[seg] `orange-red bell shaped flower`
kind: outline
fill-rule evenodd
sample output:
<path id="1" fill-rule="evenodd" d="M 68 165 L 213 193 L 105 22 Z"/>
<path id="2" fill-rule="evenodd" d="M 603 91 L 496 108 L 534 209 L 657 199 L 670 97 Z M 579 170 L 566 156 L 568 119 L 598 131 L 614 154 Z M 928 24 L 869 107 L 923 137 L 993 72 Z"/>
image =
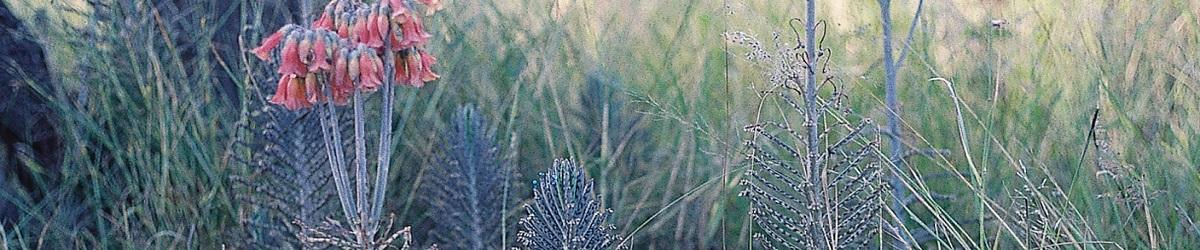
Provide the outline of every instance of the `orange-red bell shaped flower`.
<path id="1" fill-rule="evenodd" d="M 337 27 L 337 33 L 339 37 L 349 39 L 351 35 L 351 31 L 353 27 L 352 22 L 353 16 L 348 12 L 342 14 L 342 17 L 339 22 L 335 23 Z"/>
<path id="2" fill-rule="evenodd" d="M 366 28 L 366 31 L 364 36 L 363 43 L 372 48 L 381 48 L 383 45 L 383 40 L 379 28 L 376 24 L 376 20 L 378 16 L 376 12 L 372 11 L 370 15 L 364 20 Z"/>
<path id="3" fill-rule="evenodd" d="M 312 104 L 323 102 L 328 99 L 326 96 L 321 93 L 319 83 L 319 79 L 317 75 L 311 72 L 310 72 L 304 77 L 304 82 L 307 101 Z"/>
<path id="4" fill-rule="evenodd" d="M 357 43 L 367 43 L 368 36 L 369 30 L 367 25 L 369 17 L 369 13 L 364 9 L 360 9 L 356 15 L 354 15 L 354 22 L 350 32 L 351 34 L 350 40 Z"/>
<path id="5" fill-rule="evenodd" d="M 427 6 L 426 13 L 426 15 L 431 15 L 437 11 L 442 9 L 443 7 L 442 2 L 439 0 L 418 0 L 418 1 Z"/>
<path id="6" fill-rule="evenodd" d="M 374 53 L 360 53 L 358 66 L 361 67 L 359 71 L 361 75 L 359 78 L 363 91 L 375 91 L 382 83 L 379 76 L 381 69 L 376 67 L 379 65 L 378 60 Z"/>
<path id="7" fill-rule="evenodd" d="M 348 70 L 349 65 L 348 60 L 350 53 L 348 49 L 343 48 L 335 55 L 334 72 L 331 79 L 332 83 L 331 85 L 335 104 L 342 105 L 346 104 L 348 99 L 349 94 L 353 92 L 354 85 L 351 80 Z"/>
<path id="8" fill-rule="evenodd" d="M 298 46 L 298 50 L 300 62 L 306 64 L 310 64 L 311 62 L 312 49 L 314 37 L 312 30 L 306 30 L 301 37 Z"/>
<path id="9" fill-rule="evenodd" d="M 436 58 L 425 51 L 421 49 L 420 53 L 421 60 L 421 67 L 422 71 L 420 73 L 421 81 L 427 82 L 436 80 L 441 77 L 432 71 L 432 65 L 436 64 Z"/>
<path id="10" fill-rule="evenodd" d="M 288 37 L 281 52 L 282 54 L 282 61 L 277 72 L 285 76 L 290 75 L 295 76 L 307 73 L 305 65 L 301 62 L 298 42 L 299 32 L 293 32 L 293 34 Z"/>
<path id="11" fill-rule="evenodd" d="M 318 35 L 314 38 L 317 40 L 313 43 L 313 57 L 312 61 L 309 65 L 309 71 L 316 71 L 323 72 L 329 70 L 332 66 L 329 64 L 328 59 L 329 47 L 328 49 L 327 43 L 328 37 L 324 35 Z"/>
<path id="12" fill-rule="evenodd" d="M 293 76 L 283 76 L 277 89 L 276 94 L 269 102 L 274 104 L 281 105 L 290 110 L 294 110 L 302 108 L 311 107 L 312 104 L 307 100 L 305 84 L 299 77 Z"/>
<path id="13" fill-rule="evenodd" d="M 275 49 L 283 38 L 296 26 L 291 25 L 287 25 L 278 30 L 270 36 L 264 40 L 260 46 L 251 51 L 261 60 L 268 60 L 271 51 Z"/>
<path id="14" fill-rule="evenodd" d="M 420 18 L 412 14 L 406 14 L 401 17 L 403 21 L 401 24 L 401 29 L 403 37 L 398 46 L 404 48 L 419 46 L 425 44 L 430 36 L 423 29 Z"/>
<path id="15" fill-rule="evenodd" d="M 396 18 L 407 13 L 408 13 L 408 9 L 406 5 L 403 0 L 388 0 L 390 3 L 390 7 L 392 11 L 391 16 L 392 18 Z"/>
<path id="16" fill-rule="evenodd" d="M 386 1 L 382 1 L 381 5 L 377 11 L 377 15 L 372 19 L 373 23 L 378 31 L 381 39 L 387 39 L 393 35 L 390 29 L 390 18 L 388 13 L 392 10 L 390 7 L 386 5 Z"/>
<path id="17" fill-rule="evenodd" d="M 332 30 L 336 15 L 335 10 L 335 5 L 337 1 L 333 1 L 326 5 L 324 10 L 321 16 L 311 24 L 314 29 L 321 29 Z"/>
<path id="18" fill-rule="evenodd" d="M 404 84 L 409 86 L 416 87 L 421 87 L 425 84 L 421 77 L 421 72 L 423 72 L 422 65 L 419 54 L 414 52 L 410 52 L 405 58 L 405 62 L 404 63 L 406 67 L 405 71 L 407 75 Z"/>

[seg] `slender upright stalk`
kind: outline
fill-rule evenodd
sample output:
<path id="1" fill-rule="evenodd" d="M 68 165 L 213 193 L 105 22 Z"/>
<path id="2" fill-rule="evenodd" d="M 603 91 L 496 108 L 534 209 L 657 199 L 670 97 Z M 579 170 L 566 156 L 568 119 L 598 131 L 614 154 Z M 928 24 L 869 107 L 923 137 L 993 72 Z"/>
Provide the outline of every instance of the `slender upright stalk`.
<path id="1" fill-rule="evenodd" d="M 821 179 L 823 169 L 818 161 L 819 143 L 819 130 L 817 126 L 818 113 L 817 92 L 816 75 L 818 62 L 816 38 L 815 34 L 816 24 L 816 0 L 809 0 L 806 8 L 805 37 L 805 60 L 806 66 L 805 103 L 806 113 L 804 126 L 808 129 L 807 144 L 807 163 L 809 174 L 808 180 L 810 185 L 824 186 Z M 809 196 L 811 204 L 820 204 L 823 197 L 823 190 L 819 188 L 812 188 L 814 194 Z M 820 227 L 809 227 L 809 235 L 817 235 L 828 236 Z M 816 244 L 835 244 L 826 237 L 817 237 L 828 240 Z"/>
<path id="2" fill-rule="evenodd" d="M 899 107 L 897 97 L 896 77 L 897 73 L 896 65 L 899 63 L 893 59 L 892 28 L 890 10 L 891 0 L 878 0 L 881 9 L 882 39 L 883 60 L 882 64 L 885 70 L 885 104 L 887 108 L 887 133 L 889 141 L 889 157 L 899 171 L 894 172 L 888 180 L 895 198 L 891 205 L 891 210 L 896 214 L 898 219 L 896 227 L 902 228 L 908 217 L 905 203 L 909 196 L 899 175 L 908 168 L 902 157 L 903 146 L 900 138 L 899 119 Z M 900 232 L 893 242 L 893 247 L 900 249 L 910 248 L 912 244 L 904 231 Z"/>
<path id="3" fill-rule="evenodd" d="M 373 222 L 370 227 L 370 231 L 376 231 L 380 217 L 388 184 L 387 178 L 390 170 L 392 125 L 393 114 L 395 67 L 395 53 L 392 49 L 392 43 L 391 39 L 385 39 L 384 44 L 384 68 L 383 109 L 381 113 L 381 122 L 379 138 L 378 155 L 378 163 L 376 167 L 376 175 L 375 186 L 373 196 L 373 203 L 370 212 L 370 221 Z M 388 31 L 383 31 L 389 34 L 393 32 L 389 26 Z"/>
<path id="4" fill-rule="evenodd" d="M 897 86 L 898 70 L 911 48 L 910 44 L 923 6 L 924 0 L 919 1 L 903 47 L 897 59 L 893 57 L 894 52 L 892 25 L 892 19 L 890 13 L 891 0 L 878 0 L 881 10 L 883 65 L 885 69 L 885 103 L 887 107 L 887 134 L 889 141 L 889 157 L 892 163 L 896 165 L 896 170 L 888 180 L 895 198 L 890 207 L 897 217 L 897 237 L 893 242 L 893 247 L 906 249 L 910 248 L 915 244 L 909 232 L 900 230 L 904 230 L 903 224 L 907 221 L 908 213 L 906 208 L 910 195 L 900 175 L 907 171 L 908 167 L 903 155 L 904 147 L 901 139 L 899 125 L 900 108 L 897 96 Z"/>
<path id="5" fill-rule="evenodd" d="M 805 37 L 807 72 L 805 94 L 805 101 L 807 111 L 805 125 L 808 130 L 807 144 L 808 148 L 807 152 L 808 164 L 810 172 L 810 183 L 818 183 L 820 172 L 819 168 L 816 166 L 819 148 L 819 131 L 816 123 L 818 108 L 816 102 L 816 68 L 818 58 L 816 55 L 818 46 L 815 42 L 815 12 L 816 0 L 808 0 L 805 28 L 806 33 Z"/>
<path id="6" fill-rule="evenodd" d="M 334 105 L 331 101 L 326 104 L 328 111 L 326 112 L 318 108 L 318 117 L 321 122 L 323 137 L 329 164 L 338 194 L 338 197 L 347 221 L 357 221 L 357 218 L 353 212 L 353 208 L 357 206 L 350 195 L 341 195 L 350 193 L 348 178 L 345 171 L 345 166 L 341 150 L 341 141 L 340 126 L 338 122 Z M 332 89 L 326 88 L 324 93 L 332 99 Z"/>
<path id="7" fill-rule="evenodd" d="M 366 226 L 368 217 L 366 200 L 368 191 L 368 186 L 365 131 L 365 118 L 363 112 L 364 101 L 361 88 L 356 88 L 353 97 L 353 112 L 355 152 L 355 157 L 354 162 L 356 166 L 355 177 L 356 190 L 355 195 L 357 202 L 356 211 L 359 221 L 351 222 L 357 230 L 354 230 L 359 239 L 359 243 L 365 246 L 367 241 Z"/>

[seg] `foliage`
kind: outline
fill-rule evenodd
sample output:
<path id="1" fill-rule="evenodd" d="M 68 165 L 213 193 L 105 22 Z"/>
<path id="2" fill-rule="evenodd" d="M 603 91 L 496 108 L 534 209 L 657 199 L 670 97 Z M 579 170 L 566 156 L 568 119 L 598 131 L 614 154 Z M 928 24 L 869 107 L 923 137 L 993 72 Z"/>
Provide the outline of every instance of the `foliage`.
<path id="1" fill-rule="evenodd" d="M 1194 0 L 1092 1 L 1049 1 L 925 2 L 920 19 L 911 19 L 918 1 L 891 1 L 896 50 L 910 49 L 909 56 L 896 60 L 896 103 L 905 111 L 897 122 L 905 149 L 940 149 L 938 154 L 907 160 L 907 174 L 898 180 L 910 196 L 881 195 L 884 203 L 905 202 L 910 218 L 895 220 L 891 206 L 882 211 L 882 235 L 906 231 L 925 242 L 913 248 L 1015 249 L 1055 245 L 1066 248 L 1193 249 L 1200 245 L 1199 200 L 1188 194 L 1200 192 L 1195 167 L 1200 160 L 1196 63 L 1200 55 Z M 763 93 L 759 66 L 727 53 L 719 35 L 732 29 L 760 35 L 768 44 L 773 30 L 791 38 L 792 18 L 807 19 L 806 2 L 743 0 L 711 1 L 605 1 L 447 1 L 445 11 L 425 19 L 431 34 L 429 52 L 438 56 L 439 83 L 419 89 L 397 89 L 394 150 L 384 211 L 395 212 L 397 225 L 412 225 L 413 242 L 433 242 L 436 210 L 421 198 L 431 182 L 440 133 L 450 128 L 449 118 L 462 103 L 474 103 L 496 130 L 496 143 L 513 166 L 539 165 L 560 156 L 572 156 L 594 176 L 597 200 L 613 210 L 612 222 L 625 243 L 637 249 L 735 249 L 750 245 L 760 229 L 750 217 L 751 201 L 734 196 L 753 165 L 739 142 L 756 141 L 774 152 L 786 152 L 740 127 L 769 121 L 799 124 L 789 106 L 778 92 Z M 243 127 L 274 89 L 275 65 L 254 61 L 250 50 L 276 27 L 305 18 L 299 1 L 194 1 L 126 0 L 64 1 L 5 0 L 45 49 L 51 78 L 0 84 L 39 93 L 56 117 L 44 128 L 62 136 L 60 166 L 19 163 L 28 172 L 57 178 L 0 192 L 0 197 L 11 198 L 21 220 L 0 227 L 0 248 L 237 248 L 245 219 L 255 218 L 235 177 L 267 181 L 236 158 L 251 155 L 234 141 L 251 137 Z M 873 2 L 817 1 L 816 16 L 829 24 L 822 46 L 830 48 L 827 76 L 837 77 L 847 107 L 857 111 L 845 119 L 849 125 L 870 118 L 881 122 L 888 116 L 879 9 Z M 603 127 L 603 102 L 611 93 L 611 102 L 626 99 L 608 120 L 636 121 L 628 132 L 613 123 Z M 529 183 L 543 169 L 514 167 L 512 183 Z M 589 75 L 621 84 L 589 95 Z M 949 96 L 945 85 L 931 77 L 952 82 L 959 94 Z M 510 211 L 502 216 L 512 226 L 521 213 Z M 852 130 L 834 127 L 829 141 Z M 767 133 L 788 137 L 784 129 L 765 127 Z M 884 157 L 883 177 L 896 172 Z M 373 114 L 383 107 L 365 104 L 364 112 Z M 527 193 L 514 190 L 514 199 L 528 201 Z M 1101 151 L 1112 164 L 1097 164 Z M 912 26 L 912 43 L 901 39 Z M 22 156 L 9 153 L 9 163 Z M 863 131 L 885 133 L 870 126 Z"/>
<path id="2" fill-rule="evenodd" d="M 582 169 L 569 160 L 556 160 L 553 166 L 534 183 L 533 201 L 525 206 L 528 215 L 521 220 L 522 229 L 518 234 L 518 241 L 522 244 L 524 249 L 609 249 L 617 239 L 611 232 L 615 227 L 606 224 L 611 211 L 603 208 L 593 193 L 593 183 Z"/>
<path id="3" fill-rule="evenodd" d="M 495 130 L 473 105 L 460 107 L 448 129 L 442 132 L 444 139 L 439 145 L 440 152 L 435 164 L 428 167 L 432 168 L 430 187 L 423 195 L 433 210 L 433 217 L 438 223 L 432 230 L 440 243 L 438 247 L 448 249 L 491 249 L 500 248 L 505 226 L 502 219 L 508 207 L 511 175 L 512 170 L 495 141 Z"/>
<path id="4" fill-rule="evenodd" d="M 748 125 L 744 129 L 754 134 L 748 142 L 747 163 L 751 165 L 742 181 L 745 190 L 740 194 L 749 198 L 751 205 L 750 216 L 762 231 L 752 234 L 755 241 L 765 247 L 773 249 L 831 249 L 864 248 L 878 238 L 882 197 L 885 189 L 882 185 L 880 155 L 878 138 L 871 138 L 873 124 L 868 120 L 853 123 L 847 120 L 855 114 L 841 105 L 845 96 L 828 77 L 823 82 L 830 84 L 834 90 L 830 96 L 808 95 L 821 90 L 803 87 L 806 78 L 814 76 L 809 71 L 825 72 L 824 68 L 817 68 L 815 63 L 825 60 L 823 56 L 807 56 L 808 52 L 797 49 L 813 45 L 793 46 L 775 39 L 776 53 L 769 53 L 756 38 L 744 33 L 731 33 L 726 35 L 732 42 L 749 46 L 748 58 L 766 65 L 764 76 L 770 80 L 764 89 L 761 103 L 776 98 L 775 103 L 782 103 L 777 114 L 764 109 L 764 115 L 772 115 L 760 122 Z M 815 141 L 818 151 L 807 145 Z M 800 117 L 805 122 L 799 122 L 788 117 Z M 815 128 L 816 134 L 808 134 L 809 128 Z"/>

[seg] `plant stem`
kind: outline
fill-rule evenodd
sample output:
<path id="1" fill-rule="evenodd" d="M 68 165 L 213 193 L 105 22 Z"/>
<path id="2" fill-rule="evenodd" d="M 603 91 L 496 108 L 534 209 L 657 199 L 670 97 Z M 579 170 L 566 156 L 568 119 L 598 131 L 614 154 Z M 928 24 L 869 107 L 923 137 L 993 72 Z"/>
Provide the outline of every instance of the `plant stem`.
<path id="1" fill-rule="evenodd" d="M 383 100 L 383 109 L 381 113 L 381 121 L 378 151 L 378 163 L 376 170 L 376 179 L 373 197 L 373 202 L 370 213 L 371 231 L 376 231 L 382 210 L 388 183 L 388 175 L 390 168 L 392 127 L 394 95 L 395 59 L 395 53 L 392 49 L 391 39 L 384 39 L 384 75 Z M 389 30 L 384 32 L 389 34 L 392 32 L 389 24 Z"/>
<path id="2" fill-rule="evenodd" d="M 805 25 L 806 36 L 805 39 L 807 70 L 805 100 L 807 112 L 805 125 L 808 130 L 807 144 L 808 148 L 807 156 L 810 173 L 809 179 L 811 183 L 817 183 L 820 172 L 816 165 L 817 163 L 818 139 L 819 133 L 816 123 L 816 114 L 818 111 L 816 101 L 816 70 L 813 68 L 818 64 L 816 54 L 817 53 L 815 41 L 815 10 L 816 0 L 809 0 L 807 8 L 807 19 Z"/>
<path id="3" fill-rule="evenodd" d="M 808 130 L 807 145 L 807 164 L 809 172 L 809 184 L 823 186 L 821 182 L 822 170 L 818 163 L 819 139 L 819 131 L 817 125 L 818 114 L 817 100 L 816 69 L 818 62 L 816 38 L 815 34 L 816 22 L 816 0 L 809 0 L 806 8 L 805 37 L 806 72 L 805 105 L 806 103 L 805 125 Z M 813 195 L 809 196 L 810 204 L 821 204 L 819 200 L 823 198 L 823 190 L 819 188 L 813 188 Z M 809 227 L 809 235 L 829 235 L 817 227 Z M 832 247 L 833 241 L 817 243 Z"/>
<path id="4" fill-rule="evenodd" d="M 883 63 L 885 71 L 885 99 L 887 111 L 889 147 L 890 151 L 889 157 L 899 171 L 894 172 L 889 179 L 889 183 L 892 188 L 894 199 L 891 206 L 892 211 L 897 215 L 897 227 L 902 228 L 908 217 L 905 203 L 909 196 L 899 175 L 908 169 L 906 163 L 902 158 L 903 145 L 900 138 L 899 119 L 899 108 L 897 97 L 896 77 L 897 71 L 896 66 L 898 62 L 893 59 L 892 28 L 890 10 L 891 0 L 878 0 L 881 12 Z M 910 248 L 913 243 L 902 231 L 893 241 L 893 247 L 904 249 Z"/>
<path id="5" fill-rule="evenodd" d="M 348 178 L 345 169 L 344 158 L 341 145 L 342 145 L 341 139 L 340 126 L 336 113 L 336 109 L 332 102 L 327 102 L 327 112 L 321 112 L 318 108 L 318 115 L 321 122 L 323 137 L 330 166 L 337 191 L 338 198 L 341 203 L 343 212 L 348 222 L 357 221 L 353 208 L 357 206 L 355 201 L 351 195 Z M 327 87 L 325 90 L 327 96 L 332 100 L 332 89 Z"/>
<path id="6" fill-rule="evenodd" d="M 355 229 L 355 233 L 358 234 L 359 242 L 362 246 L 366 247 L 366 226 L 368 217 L 366 200 L 368 191 L 367 180 L 367 169 L 365 131 L 365 118 L 363 114 L 364 101 L 362 95 L 361 87 L 355 89 L 353 100 L 353 118 L 355 150 L 355 158 L 354 162 L 356 166 L 355 175 L 355 182 L 356 188 L 355 195 L 357 202 L 356 212 L 360 221 L 353 222 Z"/>

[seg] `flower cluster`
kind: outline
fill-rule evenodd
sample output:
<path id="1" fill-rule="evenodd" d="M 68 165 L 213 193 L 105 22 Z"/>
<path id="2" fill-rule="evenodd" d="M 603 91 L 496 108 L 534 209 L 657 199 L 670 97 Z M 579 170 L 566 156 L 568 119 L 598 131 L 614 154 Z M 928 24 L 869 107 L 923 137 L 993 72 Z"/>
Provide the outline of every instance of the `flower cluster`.
<path id="1" fill-rule="evenodd" d="M 385 67 L 394 67 L 394 84 L 415 87 L 419 87 L 440 77 L 430 68 L 437 60 L 422 48 L 431 36 L 424 31 L 420 17 L 410 7 L 409 0 L 381 0 L 371 5 L 353 0 L 332 0 L 325 8 L 322 15 L 308 27 L 290 24 L 283 27 L 271 35 L 252 51 L 261 60 L 270 60 L 274 54 L 279 56 L 280 64 L 277 71 L 280 75 L 276 94 L 268 101 L 291 110 L 309 107 L 330 100 L 337 105 L 345 105 L 349 97 L 357 90 L 373 92 L 385 83 Z M 416 0 L 426 6 L 426 16 L 441 8 L 440 0 Z M 386 63 L 383 54 L 389 49 L 396 54 L 394 61 Z"/>

